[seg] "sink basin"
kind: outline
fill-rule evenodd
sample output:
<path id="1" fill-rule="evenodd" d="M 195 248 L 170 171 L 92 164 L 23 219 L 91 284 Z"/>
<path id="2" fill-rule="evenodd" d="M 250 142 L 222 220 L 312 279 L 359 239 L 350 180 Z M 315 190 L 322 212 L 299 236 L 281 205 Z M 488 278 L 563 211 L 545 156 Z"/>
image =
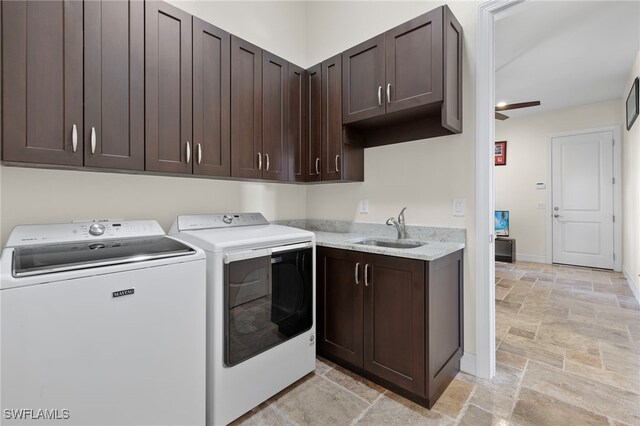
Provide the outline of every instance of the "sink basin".
<path id="1" fill-rule="evenodd" d="M 355 244 L 381 247 L 403 249 L 410 249 L 420 247 L 426 245 L 427 243 L 408 240 L 394 240 L 376 239 L 373 238 L 369 239 L 365 239 L 361 240 L 353 241 Z"/>

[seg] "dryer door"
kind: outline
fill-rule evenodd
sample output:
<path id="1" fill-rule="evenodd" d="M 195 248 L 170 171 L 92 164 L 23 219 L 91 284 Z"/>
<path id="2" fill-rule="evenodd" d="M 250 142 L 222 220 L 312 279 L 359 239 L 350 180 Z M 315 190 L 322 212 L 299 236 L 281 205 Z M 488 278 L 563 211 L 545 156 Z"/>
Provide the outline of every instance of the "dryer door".
<path id="1" fill-rule="evenodd" d="M 313 311 L 313 253 L 309 243 L 303 247 L 257 250 L 226 256 L 224 293 L 225 301 L 225 365 L 233 366 L 283 342 L 290 339 L 311 328 Z"/>

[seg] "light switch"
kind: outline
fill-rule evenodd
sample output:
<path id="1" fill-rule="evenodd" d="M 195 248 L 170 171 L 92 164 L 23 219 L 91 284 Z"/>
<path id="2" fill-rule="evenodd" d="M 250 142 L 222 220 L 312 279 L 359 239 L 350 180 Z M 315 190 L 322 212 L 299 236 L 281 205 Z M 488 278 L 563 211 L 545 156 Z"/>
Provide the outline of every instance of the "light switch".
<path id="1" fill-rule="evenodd" d="M 453 216 L 464 216 L 465 202 L 465 200 L 456 198 L 457 199 L 453 199 Z"/>
<path id="2" fill-rule="evenodd" d="M 538 190 L 542 190 L 546 189 L 546 184 L 542 182 L 538 182 L 537 184 L 536 182 L 536 189 Z"/>
<path id="3" fill-rule="evenodd" d="M 359 203 L 359 213 L 362 214 L 368 214 L 369 210 L 368 203 L 368 199 L 361 199 Z"/>

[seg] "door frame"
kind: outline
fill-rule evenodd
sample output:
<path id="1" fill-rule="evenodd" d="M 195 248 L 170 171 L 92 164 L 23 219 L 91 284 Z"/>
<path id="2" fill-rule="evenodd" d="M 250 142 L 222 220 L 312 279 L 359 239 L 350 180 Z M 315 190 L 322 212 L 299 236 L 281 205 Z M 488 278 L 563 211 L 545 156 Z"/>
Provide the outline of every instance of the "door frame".
<path id="1" fill-rule="evenodd" d="M 621 134 L 620 125 L 602 127 L 567 131 L 549 134 L 547 138 L 547 182 L 549 182 L 547 193 L 547 200 L 545 212 L 546 218 L 546 263 L 553 264 L 553 235 L 552 231 L 553 227 L 552 216 L 553 191 L 552 170 L 552 138 L 602 132 L 611 131 L 613 135 L 613 174 L 615 182 L 613 190 L 613 213 L 615 218 L 613 234 L 614 246 L 613 248 L 615 257 L 614 262 L 614 270 L 620 272 L 622 267 L 622 234 L 621 230 L 622 220 L 621 188 L 622 184 L 621 167 Z"/>
<path id="2" fill-rule="evenodd" d="M 475 300 L 476 316 L 475 320 L 476 344 L 475 365 L 469 360 L 469 370 L 475 366 L 475 371 L 468 371 L 481 378 L 490 379 L 495 376 L 495 264 L 494 229 L 495 177 L 494 173 L 495 107 L 495 16 L 524 0 L 490 0 L 478 5 L 476 37 L 476 71 L 475 82 L 476 106 L 475 175 L 475 232 L 473 244 L 475 248 Z"/>

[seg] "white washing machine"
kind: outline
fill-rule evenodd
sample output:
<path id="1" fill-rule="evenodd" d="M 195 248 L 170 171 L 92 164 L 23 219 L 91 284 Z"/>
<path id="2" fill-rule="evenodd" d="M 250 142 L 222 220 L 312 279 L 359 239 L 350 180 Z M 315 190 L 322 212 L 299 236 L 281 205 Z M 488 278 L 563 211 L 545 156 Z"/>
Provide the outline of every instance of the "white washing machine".
<path id="1" fill-rule="evenodd" d="M 0 260 L 0 424 L 121 425 L 202 425 L 205 421 L 205 282 L 206 266 L 204 253 L 200 249 L 168 237 L 155 221 L 111 222 L 16 226 L 11 234 Z"/>
<path id="2" fill-rule="evenodd" d="M 223 425 L 229 423 L 315 369 L 315 234 L 304 230 L 271 224 L 259 213 L 178 216 L 169 234 L 205 249 L 207 261 L 207 425 Z"/>

